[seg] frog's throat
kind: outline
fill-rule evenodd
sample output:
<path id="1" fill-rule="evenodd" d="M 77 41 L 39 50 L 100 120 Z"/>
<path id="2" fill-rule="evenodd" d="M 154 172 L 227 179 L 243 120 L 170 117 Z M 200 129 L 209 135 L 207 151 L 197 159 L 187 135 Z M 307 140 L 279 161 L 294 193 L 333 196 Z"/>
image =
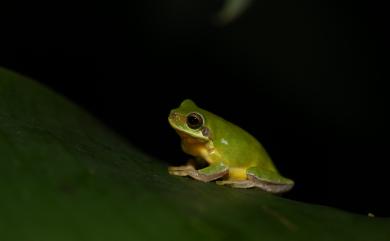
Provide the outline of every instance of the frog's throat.
<path id="1" fill-rule="evenodd" d="M 192 136 L 182 132 L 178 132 L 181 138 L 182 148 L 184 152 L 191 155 L 196 157 L 200 157 L 205 160 L 209 163 L 211 163 L 209 156 L 215 152 L 214 143 L 210 140 L 203 140 L 196 137 L 192 137 Z"/>

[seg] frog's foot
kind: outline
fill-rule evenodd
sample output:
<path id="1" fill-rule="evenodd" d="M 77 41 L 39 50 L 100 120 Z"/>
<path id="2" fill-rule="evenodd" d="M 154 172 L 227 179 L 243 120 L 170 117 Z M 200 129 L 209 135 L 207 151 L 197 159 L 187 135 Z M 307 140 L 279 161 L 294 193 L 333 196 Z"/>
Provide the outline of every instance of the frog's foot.
<path id="1" fill-rule="evenodd" d="M 180 166 L 170 166 L 168 167 L 168 171 L 170 175 L 184 176 L 188 176 L 189 175 L 188 173 L 193 171 L 196 169 L 195 166 L 196 165 L 195 160 L 191 159 L 184 165 Z"/>
<path id="2" fill-rule="evenodd" d="M 215 180 L 224 176 L 228 173 L 228 167 L 225 166 L 220 164 L 213 164 L 205 168 L 198 170 L 197 171 L 193 165 L 188 165 L 176 167 L 170 167 L 168 168 L 169 174 L 173 175 L 184 176 L 189 176 L 195 179 L 200 181 L 207 182 Z"/>
<path id="3" fill-rule="evenodd" d="M 287 178 L 282 177 L 281 175 L 275 172 L 267 170 L 261 169 L 263 168 L 252 167 L 247 170 L 247 180 L 253 182 L 254 186 L 262 189 L 269 192 L 274 193 L 281 193 L 289 191 L 294 185 L 293 181 Z"/>
<path id="4" fill-rule="evenodd" d="M 255 183 L 253 181 L 247 180 L 224 180 L 222 181 L 217 181 L 216 183 L 219 185 L 228 185 L 235 188 L 250 188 L 255 187 Z"/>
<path id="5" fill-rule="evenodd" d="M 182 166 L 172 166 L 168 167 L 168 171 L 170 175 L 184 176 L 188 176 L 190 172 L 196 171 L 194 167 L 190 165 L 184 165 Z"/>

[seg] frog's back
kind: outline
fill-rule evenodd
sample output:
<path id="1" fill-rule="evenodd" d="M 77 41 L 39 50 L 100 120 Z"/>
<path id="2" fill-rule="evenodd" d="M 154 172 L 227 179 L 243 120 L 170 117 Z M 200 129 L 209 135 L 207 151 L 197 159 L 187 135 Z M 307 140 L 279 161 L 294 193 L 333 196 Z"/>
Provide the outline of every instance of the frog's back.
<path id="1" fill-rule="evenodd" d="M 264 148 L 259 141 L 246 131 L 234 124 L 225 120 L 222 118 L 211 113 L 207 113 L 214 116 L 211 124 L 214 131 L 213 142 L 219 154 L 229 166 L 246 168 L 254 166 L 260 166 L 263 168 L 278 172 L 273 164 L 271 159 Z"/>

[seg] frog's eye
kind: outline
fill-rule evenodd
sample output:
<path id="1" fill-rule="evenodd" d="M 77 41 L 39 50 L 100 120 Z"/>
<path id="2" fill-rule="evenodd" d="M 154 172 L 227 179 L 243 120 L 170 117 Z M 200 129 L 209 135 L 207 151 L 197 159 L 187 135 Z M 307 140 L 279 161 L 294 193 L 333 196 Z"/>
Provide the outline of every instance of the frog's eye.
<path id="1" fill-rule="evenodd" d="M 200 128 L 203 124 L 203 119 L 201 115 L 196 113 L 190 113 L 187 117 L 187 121 L 186 121 L 188 126 L 192 129 L 196 129 Z"/>

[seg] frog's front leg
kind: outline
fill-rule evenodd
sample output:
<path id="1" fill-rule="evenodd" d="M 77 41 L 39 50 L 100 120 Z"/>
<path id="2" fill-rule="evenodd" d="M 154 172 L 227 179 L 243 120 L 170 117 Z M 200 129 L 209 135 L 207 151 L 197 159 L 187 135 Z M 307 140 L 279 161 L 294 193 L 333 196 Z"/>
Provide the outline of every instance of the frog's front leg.
<path id="1" fill-rule="evenodd" d="M 169 173 L 173 175 L 186 176 L 190 176 L 195 179 L 200 181 L 207 182 L 215 180 L 224 176 L 229 173 L 228 172 L 228 167 L 221 163 L 215 163 L 199 170 L 196 170 L 194 166 L 192 165 L 180 167 L 176 167 L 182 169 L 178 170 L 169 169 Z"/>
<path id="2" fill-rule="evenodd" d="M 207 182 L 215 180 L 224 176 L 228 174 L 228 167 L 226 166 L 222 163 L 214 163 L 209 166 L 196 171 L 191 173 L 190 176 L 195 179 L 198 180 L 205 182 Z"/>

